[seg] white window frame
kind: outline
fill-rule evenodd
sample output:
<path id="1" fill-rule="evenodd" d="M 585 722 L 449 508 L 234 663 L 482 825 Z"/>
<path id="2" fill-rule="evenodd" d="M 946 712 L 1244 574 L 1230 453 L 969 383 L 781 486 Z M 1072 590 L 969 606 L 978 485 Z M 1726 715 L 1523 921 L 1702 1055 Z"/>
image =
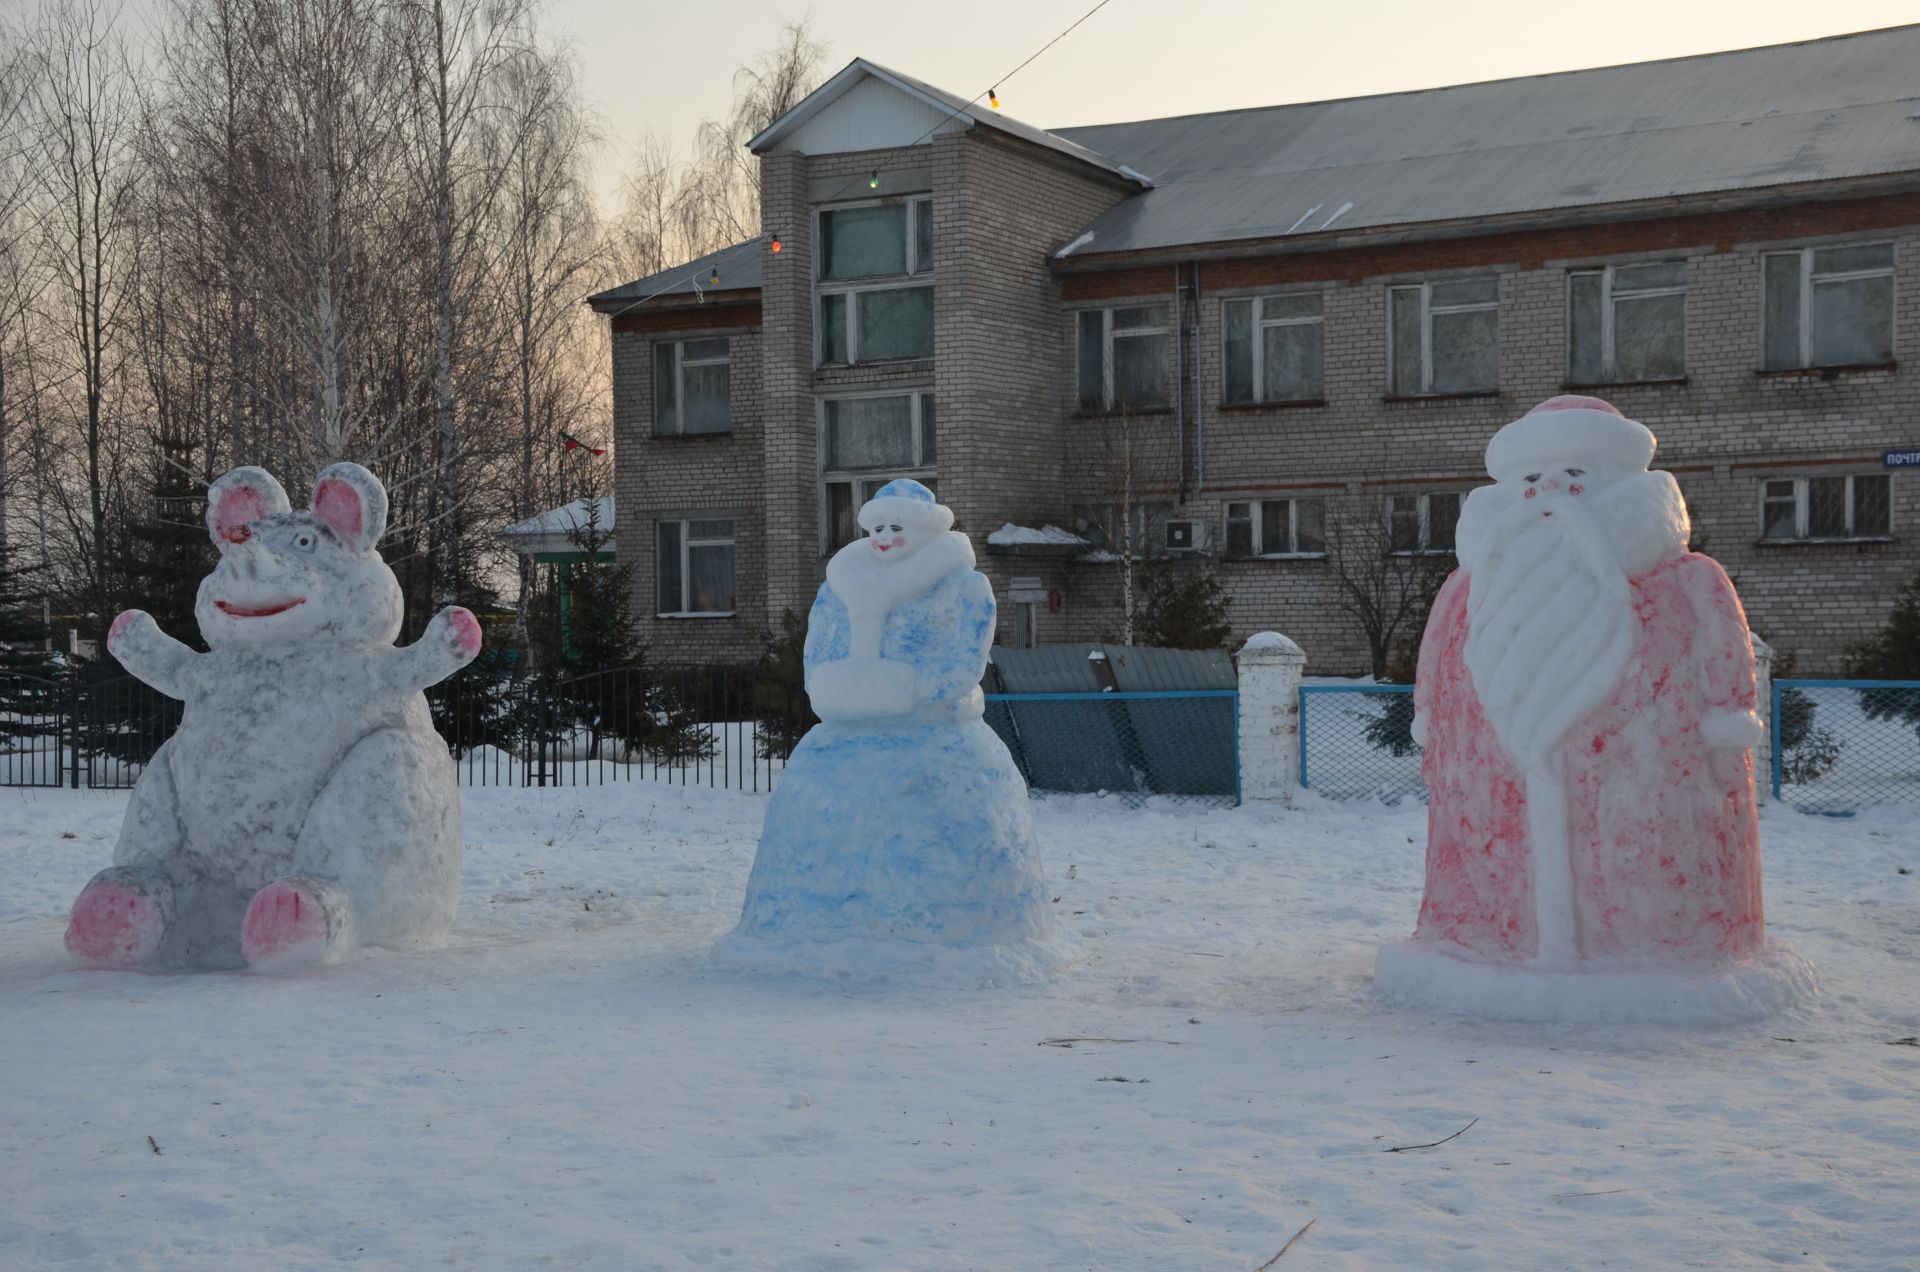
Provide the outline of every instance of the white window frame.
<path id="1" fill-rule="evenodd" d="M 815 244 L 824 244 L 824 217 L 831 213 L 883 206 L 904 206 L 907 272 L 903 275 L 878 275 L 862 279 L 829 280 L 820 275 L 825 266 L 824 246 L 815 253 L 817 261 L 813 303 L 814 327 L 814 362 L 816 367 L 873 365 L 863 361 L 859 347 L 859 311 L 861 294 L 880 291 L 934 288 L 933 260 L 920 261 L 917 230 L 918 208 L 922 205 L 932 206 L 931 194 L 907 198 L 871 199 L 823 206 L 814 208 Z M 825 362 L 826 332 L 822 316 L 824 298 L 829 295 L 847 296 L 844 308 L 846 363 Z M 930 352 L 884 362 L 909 361 L 932 356 Z"/>
<path id="2" fill-rule="evenodd" d="M 1791 371 L 1816 369 L 1827 364 L 1815 364 L 1812 353 L 1814 336 L 1812 313 L 1813 286 L 1815 282 L 1844 282 L 1883 277 L 1893 280 L 1890 321 L 1897 341 L 1898 283 L 1895 273 L 1897 250 L 1892 242 L 1882 240 L 1869 242 L 1828 243 L 1786 250 L 1763 252 L 1761 265 L 1760 310 L 1761 368 L 1770 371 Z M 1770 367 L 1765 364 L 1769 342 L 1767 329 L 1766 262 L 1772 258 L 1799 256 L 1799 362 L 1792 367 Z M 1816 274 L 1812 268 L 1816 251 L 1887 246 L 1893 258 L 1886 267 Z M 1873 363 L 1836 365 L 1887 365 Z"/>
<path id="3" fill-rule="evenodd" d="M 934 458 L 929 458 L 926 452 L 925 403 L 934 396 L 931 388 L 912 388 L 827 394 L 818 398 L 816 408 L 819 478 L 816 489 L 820 552 L 825 556 L 838 549 L 832 542 L 832 502 L 828 488 L 835 484 L 851 484 L 856 497 L 852 503 L 856 515 L 865 498 L 860 497 L 866 483 L 877 487 L 898 478 L 938 482 L 937 437 Z M 828 467 L 828 402 L 899 397 L 910 398 L 910 422 L 913 462 L 911 466 L 882 469 L 832 469 Z"/>
<path id="4" fill-rule="evenodd" d="M 1431 545 L 1431 498 L 1436 495 L 1451 495 L 1459 500 L 1460 508 L 1456 511 L 1455 526 L 1456 546 L 1459 514 L 1463 509 L 1468 492 L 1463 489 L 1425 492 L 1402 492 L 1385 495 L 1383 503 L 1389 555 L 1402 556 L 1435 556 L 1454 555 L 1456 547 L 1435 547 Z M 1417 546 L 1411 550 L 1392 547 L 1393 507 L 1395 499 L 1416 498 L 1418 521 Z"/>
<path id="5" fill-rule="evenodd" d="M 680 610 L 656 610 L 656 618 L 708 618 L 731 617 L 737 613 L 738 589 L 738 517 L 728 516 L 665 518 L 656 521 L 656 571 L 657 567 L 658 528 L 662 523 L 679 525 L 680 589 Z M 735 551 L 735 609 L 718 611 L 698 611 L 685 608 L 689 603 L 689 590 L 692 584 L 690 564 L 692 548 L 718 546 L 723 544 Z M 705 521 L 726 521 L 735 528 L 726 539 L 709 537 L 695 540 L 690 535 L 690 524 Z M 658 583 L 656 579 L 656 607 L 658 603 Z"/>
<path id="6" fill-rule="evenodd" d="M 1571 373 L 1573 305 L 1572 278 L 1599 275 L 1601 280 L 1601 380 L 1589 382 L 1569 381 L 1573 383 L 1669 383 L 1685 378 L 1686 352 L 1685 348 L 1686 330 L 1684 313 L 1681 330 L 1681 376 L 1648 380 L 1622 380 L 1616 362 L 1615 271 L 1620 268 L 1636 268 L 1653 265 L 1677 264 L 1685 266 L 1686 261 L 1642 261 L 1623 266 L 1608 265 L 1598 269 L 1569 270 L 1568 309 L 1568 360 Z M 1650 299 L 1678 295 L 1684 298 L 1688 291 L 1687 282 L 1672 286 L 1625 289 L 1620 295 L 1629 300 Z"/>
<path id="7" fill-rule="evenodd" d="M 1328 554 L 1324 548 L 1320 551 L 1270 550 L 1264 542 L 1264 505 L 1276 502 L 1288 503 L 1287 532 L 1290 545 L 1299 543 L 1298 511 L 1300 503 L 1311 500 L 1322 504 L 1322 533 L 1324 542 L 1326 518 L 1326 500 L 1324 496 L 1271 496 L 1271 497 L 1227 501 L 1224 520 L 1227 532 L 1223 552 L 1232 539 L 1232 526 L 1241 519 L 1233 517 L 1232 510 L 1237 506 L 1245 505 L 1249 511 L 1251 551 L 1247 556 L 1228 559 L 1274 559 L 1312 560 L 1325 558 Z"/>
<path id="8" fill-rule="evenodd" d="M 1826 473 L 1807 476 L 1763 478 L 1760 483 L 1759 518 L 1759 539 L 1762 544 L 1875 542 L 1887 542 L 1893 539 L 1892 476 L 1888 473 Z M 1813 536 L 1810 532 L 1810 481 L 1816 478 L 1845 478 L 1845 516 L 1847 533 L 1837 536 Z M 1855 482 L 1859 479 L 1878 479 L 1887 482 L 1887 529 L 1883 532 L 1858 533 L 1855 528 Z M 1775 483 L 1789 482 L 1793 483 L 1795 508 L 1794 536 L 1790 537 L 1768 537 L 1767 532 L 1767 505 L 1771 502 L 1785 502 L 1770 496 L 1769 487 Z"/>
<path id="9" fill-rule="evenodd" d="M 1090 410 L 1157 412 L 1171 409 L 1175 377 L 1170 371 L 1168 377 L 1168 399 L 1164 403 L 1122 407 L 1116 405 L 1114 392 L 1115 360 L 1113 355 L 1114 333 L 1114 315 L 1117 310 L 1158 307 L 1168 310 L 1169 318 L 1164 324 L 1123 328 L 1124 338 L 1165 335 L 1171 337 L 1174 332 L 1171 303 L 1163 299 L 1102 307 L 1096 311 L 1102 314 L 1102 405 L 1098 408 L 1091 408 L 1078 401 L 1081 314 L 1095 311 L 1083 310 L 1075 311 L 1073 339 L 1075 358 L 1075 401 L 1078 410 Z"/>
<path id="10" fill-rule="evenodd" d="M 1416 284 L 1393 285 L 1388 288 L 1386 321 L 1387 333 L 1387 376 L 1390 392 L 1403 396 L 1433 396 L 1434 365 L 1432 347 L 1434 315 L 1476 312 L 1491 310 L 1497 313 L 1501 306 L 1501 287 L 1499 274 L 1483 274 L 1469 277 L 1422 281 Z M 1392 302 L 1394 293 L 1414 290 L 1420 292 L 1421 364 L 1420 388 L 1412 394 L 1392 383 L 1396 359 Z M 1436 306 L 1431 302 L 1434 285 L 1447 285 L 1492 280 L 1495 284 L 1495 298 L 1491 301 Z M 1490 393 L 1499 391 L 1499 359 L 1496 353 L 1495 383 L 1490 388 L 1458 391 L 1464 394 Z M 1450 391 L 1444 396 L 1453 396 L 1455 391 Z"/>
<path id="11" fill-rule="evenodd" d="M 1251 373 L 1251 395 L 1245 403 L 1295 403 L 1321 401 L 1325 399 L 1325 293 L 1320 288 L 1247 297 L 1223 298 L 1221 311 L 1222 401 L 1240 405 L 1240 400 L 1225 398 L 1227 352 L 1225 346 L 1226 306 L 1250 301 Z M 1321 328 L 1322 380 L 1318 393 L 1308 397 L 1288 398 L 1268 398 L 1264 396 L 1264 330 L 1269 327 L 1316 326 Z M 1265 301 L 1292 297 L 1315 296 L 1321 299 L 1322 313 L 1312 316 L 1268 319 L 1264 315 Z"/>
<path id="12" fill-rule="evenodd" d="M 725 436 L 732 433 L 731 388 L 731 373 L 728 382 L 728 427 L 724 430 L 689 434 L 685 427 L 686 392 L 685 387 L 685 371 L 688 366 L 731 365 L 731 336 L 715 335 L 711 336 L 691 336 L 670 341 L 656 341 L 654 346 L 669 345 L 674 349 L 674 416 L 676 427 L 670 432 L 660 432 L 658 411 L 656 406 L 654 437 Z M 722 340 L 727 344 L 727 353 L 723 357 L 690 359 L 685 355 L 688 343 Z M 658 394 L 657 375 L 657 361 L 653 373 L 657 377 L 653 393 Z"/>

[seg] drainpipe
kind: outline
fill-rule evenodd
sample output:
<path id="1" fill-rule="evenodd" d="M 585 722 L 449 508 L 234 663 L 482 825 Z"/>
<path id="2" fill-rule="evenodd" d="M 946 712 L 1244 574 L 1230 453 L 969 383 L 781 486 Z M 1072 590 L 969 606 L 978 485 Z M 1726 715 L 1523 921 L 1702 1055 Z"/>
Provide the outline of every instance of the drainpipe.
<path id="1" fill-rule="evenodd" d="M 1183 285 L 1181 281 L 1179 264 L 1172 266 L 1173 273 L 1171 302 L 1176 336 L 1176 416 L 1177 462 L 1179 470 L 1179 505 L 1185 507 L 1189 492 L 1189 451 L 1186 421 L 1186 393 L 1184 384 L 1189 349 L 1183 311 Z"/>
<path id="2" fill-rule="evenodd" d="M 1202 326 L 1200 266 L 1198 261 L 1189 261 L 1193 310 L 1193 340 L 1194 424 L 1196 457 L 1195 470 L 1196 491 L 1203 491 L 1205 486 L 1204 393 L 1201 372 L 1199 350 Z"/>

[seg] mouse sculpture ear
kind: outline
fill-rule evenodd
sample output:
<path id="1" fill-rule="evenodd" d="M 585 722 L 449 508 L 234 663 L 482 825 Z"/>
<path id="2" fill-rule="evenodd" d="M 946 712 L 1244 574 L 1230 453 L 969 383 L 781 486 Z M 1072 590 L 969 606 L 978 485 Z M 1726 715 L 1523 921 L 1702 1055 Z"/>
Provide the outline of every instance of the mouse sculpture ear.
<path id="1" fill-rule="evenodd" d="M 329 527 L 352 552 L 361 553 L 371 550 L 385 532 L 388 512 L 388 498 L 383 485 L 369 470 L 357 464 L 343 462 L 331 465 L 320 473 L 313 489 L 311 509 L 314 516 Z"/>
<path id="2" fill-rule="evenodd" d="M 208 492 L 206 519 L 211 538 L 224 551 L 229 545 L 245 542 L 250 536 L 249 525 L 265 517 L 290 511 L 290 503 L 284 490 L 274 477 L 261 468 L 249 466 L 234 469 L 213 483 Z"/>

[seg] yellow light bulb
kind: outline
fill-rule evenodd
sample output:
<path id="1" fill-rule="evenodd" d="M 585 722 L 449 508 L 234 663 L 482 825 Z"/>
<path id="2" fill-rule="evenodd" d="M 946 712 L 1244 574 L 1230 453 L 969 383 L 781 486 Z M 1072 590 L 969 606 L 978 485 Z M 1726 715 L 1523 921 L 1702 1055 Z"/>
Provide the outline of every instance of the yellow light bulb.
<path id="1" fill-rule="evenodd" d="M 992 109 L 997 110 L 1001 107 L 997 94 L 997 87 L 989 90 L 989 104 Z"/>

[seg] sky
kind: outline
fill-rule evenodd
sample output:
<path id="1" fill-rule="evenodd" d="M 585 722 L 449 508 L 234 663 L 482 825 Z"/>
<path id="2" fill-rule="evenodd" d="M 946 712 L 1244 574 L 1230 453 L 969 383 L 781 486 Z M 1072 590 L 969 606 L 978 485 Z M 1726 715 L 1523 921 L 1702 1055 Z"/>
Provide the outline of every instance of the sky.
<path id="1" fill-rule="evenodd" d="M 1438 4 L 1428 0 L 1254 4 L 1246 0 L 1113 0 L 1011 79 L 1006 74 L 1091 9 L 1097 0 L 981 0 L 937 5 L 898 0 L 598 0 L 548 0 L 543 26 L 574 46 L 584 91 L 608 135 L 598 185 L 607 204 L 643 129 L 665 134 L 677 152 L 685 153 L 701 118 L 725 113 L 735 70 L 773 42 L 784 22 L 805 17 L 828 50 L 823 66 L 828 75 L 858 55 L 968 97 L 997 84 L 1006 114 L 1049 128 L 1373 94 L 1787 42 L 1920 21 L 1914 0 L 1615 0 L 1610 4 L 1549 5 L 1536 0 Z"/>

